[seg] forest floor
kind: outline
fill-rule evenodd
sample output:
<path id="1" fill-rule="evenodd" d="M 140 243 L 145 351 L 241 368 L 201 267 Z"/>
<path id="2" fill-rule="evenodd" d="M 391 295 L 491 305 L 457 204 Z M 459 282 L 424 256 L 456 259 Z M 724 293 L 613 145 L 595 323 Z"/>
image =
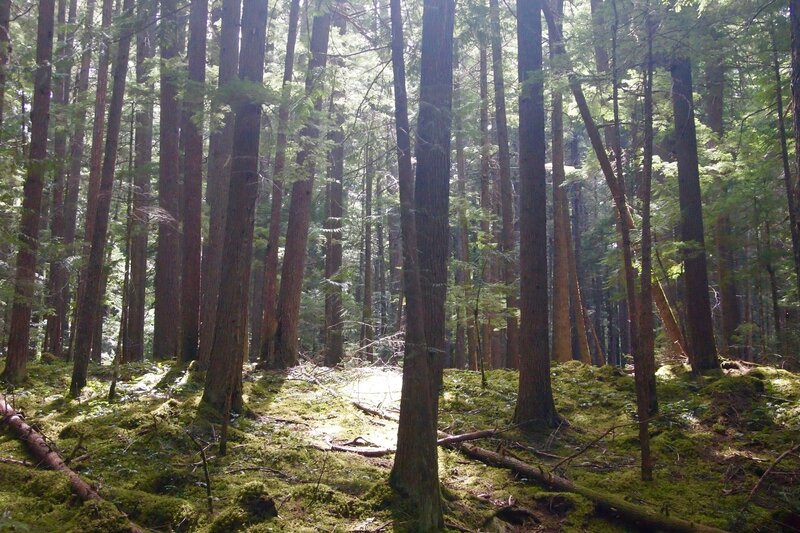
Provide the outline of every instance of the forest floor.
<path id="1" fill-rule="evenodd" d="M 305 364 L 285 373 L 263 372 L 248 368 L 243 386 L 247 413 L 232 422 L 228 454 L 219 457 L 216 442 L 221 428 L 198 417 L 196 408 L 202 389 L 201 378 L 159 362 L 124 367 L 116 402 L 106 400 L 111 368 L 93 366 L 89 386 L 79 400 L 65 399 L 70 370 L 65 363 L 31 365 L 29 383 L 6 397 L 36 427 L 84 478 L 96 484 L 101 494 L 142 527 L 155 531 L 255 532 L 276 531 L 402 531 L 405 515 L 385 486 L 393 456 L 371 457 L 329 450 L 331 445 L 394 447 L 397 427 L 394 421 L 400 396 L 401 370 L 393 366 L 332 370 Z M 800 441 L 800 376 L 773 368 L 740 366 L 696 379 L 682 365 L 662 366 L 658 373 L 660 412 L 651 425 L 656 480 L 644 484 L 639 478 L 633 378 L 612 367 L 593 368 L 574 362 L 553 367 L 556 406 L 566 422 L 558 430 L 526 435 L 514 429 L 476 444 L 540 466 L 545 473 L 570 456 L 555 472 L 585 486 L 619 496 L 659 512 L 734 531 L 800 531 L 800 459 L 793 453 L 770 470 L 751 500 L 748 494 L 781 453 Z M 636 531 L 616 516 L 598 516 L 589 500 L 571 494 L 551 492 L 504 469 L 489 467 L 452 450 L 440 448 L 440 470 L 448 527 L 465 531 Z M 50 531 L 113 532 L 126 526 L 107 506 L 77 502 L 63 474 L 8 460 L 31 461 L 21 444 L 6 431 L 0 437 L 0 531 Z M 440 428 L 452 434 L 482 429 L 509 428 L 516 398 L 517 373 L 504 370 L 487 371 L 487 387 L 482 387 L 479 372 L 447 370 L 440 405 Z M 363 411 L 355 403 L 386 413 L 384 418 Z M 208 505 L 207 478 L 211 487 L 211 512 Z M 199 448 L 206 455 L 207 477 Z M 614 426 L 606 436 L 586 447 Z"/>

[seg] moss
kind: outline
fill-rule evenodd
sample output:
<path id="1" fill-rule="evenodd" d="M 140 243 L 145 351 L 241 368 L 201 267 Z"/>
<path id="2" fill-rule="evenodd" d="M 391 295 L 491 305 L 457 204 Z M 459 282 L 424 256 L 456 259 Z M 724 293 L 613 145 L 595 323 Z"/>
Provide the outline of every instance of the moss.
<path id="1" fill-rule="evenodd" d="M 197 522 L 197 512 L 192 505 L 181 499 L 156 495 L 141 491 L 113 488 L 106 491 L 108 498 L 116 504 L 119 510 L 127 514 L 136 523 L 152 528 L 186 531 Z"/>
<path id="2" fill-rule="evenodd" d="M 127 518 L 117 510 L 112 502 L 101 500 L 99 501 L 92 501 L 83 503 L 77 516 L 71 523 L 68 530 L 85 533 L 130 533 L 130 524 Z"/>
<path id="3" fill-rule="evenodd" d="M 194 476 L 190 475 L 185 469 L 178 469 L 170 467 L 166 467 L 144 475 L 136 484 L 136 488 L 142 491 L 151 492 L 157 494 L 166 494 L 174 492 L 188 484 L 194 481 Z"/>
<path id="4" fill-rule="evenodd" d="M 245 484 L 239 491 L 236 497 L 236 503 L 248 514 L 250 518 L 263 520 L 277 516 L 277 512 L 274 500 L 269 495 L 266 487 L 263 482 L 256 481 L 252 481 Z"/>
<path id="5" fill-rule="evenodd" d="M 216 516 L 209 529 L 209 533 L 231 533 L 241 531 L 247 525 L 249 518 L 246 512 L 240 508 L 236 507 L 226 509 Z"/>

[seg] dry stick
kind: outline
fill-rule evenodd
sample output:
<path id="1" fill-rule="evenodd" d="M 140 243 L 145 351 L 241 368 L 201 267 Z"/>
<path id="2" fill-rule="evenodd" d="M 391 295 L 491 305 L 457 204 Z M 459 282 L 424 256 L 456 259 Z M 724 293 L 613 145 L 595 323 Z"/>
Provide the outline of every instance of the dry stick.
<path id="1" fill-rule="evenodd" d="M 190 432 L 185 430 L 187 435 L 198 449 L 201 457 L 206 485 L 207 500 L 208 510 L 210 514 L 213 514 L 213 501 L 210 477 L 205 449 L 201 444 Z"/>
<path id="2" fill-rule="evenodd" d="M 784 458 L 800 449 L 800 444 L 797 444 L 780 454 L 761 476 L 751 490 L 745 503 L 745 507 L 751 501 L 762 484 L 765 479 L 770 473 Z"/>
<path id="3" fill-rule="evenodd" d="M 76 472 L 69 468 L 61 457 L 45 440 L 44 436 L 25 422 L 19 414 L 8 404 L 4 395 L 0 394 L 0 425 L 7 425 L 16 438 L 22 441 L 31 454 L 39 463 L 64 474 L 68 477 L 73 492 L 83 501 L 99 501 L 104 500 L 96 490 L 79 476 Z M 142 529 L 129 521 L 130 532 L 135 533 L 142 533 Z M 121 511 L 120 516 L 126 516 Z"/>
<path id="4" fill-rule="evenodd" d="M 633 425 L 638 425 L 640 421 L 630 422 L 616 425 L 609 428 L 596 438 L 589 442 L 576 452 L 567 457 L 564 458 L 551 467 L 550 472 L 555 472 L 556 469 L 563 464 L 571 461 L 584 453 L 608 435 L 614 431 L 621 428 Z M 653 417 L 647 420 L 648 423 L 657 417 Z"/>

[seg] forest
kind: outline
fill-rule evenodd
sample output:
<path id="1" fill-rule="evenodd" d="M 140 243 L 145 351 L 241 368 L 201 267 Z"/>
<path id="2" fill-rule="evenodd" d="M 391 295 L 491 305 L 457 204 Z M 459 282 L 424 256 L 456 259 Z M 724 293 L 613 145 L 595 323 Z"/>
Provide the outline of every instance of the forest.
<path id="1" fill-rule="evenodd" d="M 423 532 L 800 531 L 800 0 L 515 0 L 0 0 L 0 531 L 27 532 Z"/>

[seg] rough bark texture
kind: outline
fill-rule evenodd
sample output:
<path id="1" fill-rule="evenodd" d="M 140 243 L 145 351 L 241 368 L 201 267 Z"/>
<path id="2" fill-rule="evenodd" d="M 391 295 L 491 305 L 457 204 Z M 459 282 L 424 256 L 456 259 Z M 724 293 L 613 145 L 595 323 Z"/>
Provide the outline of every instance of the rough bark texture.
<path id="1" fill-rule="evenodd" d="M 201 279 L 202 297 L 200 314 L 199 352 L 198 361 L 200 369 L 207 369 L 210 360 L 213 336 L 215 329 L 221 264 L 230 176 L 230 158 L 233 141 L 234 113 L 230 110 L 222 117 L 222 123 L 212 130 L 209 143 L 208 170 L 206 201 L 209 206 L 209 235 L 204 248 L 201 269 Z M 218 85 L 221 90 L 238 77 L 239 35 L 241 0 L 229 0 L 222 3 L 221 27 L 219 42 L 219 76 Z"/>
<path id="2" fill-rule="evenodd" d="M 800 0 L 789 0 L 791 36 L 791 83 L 792 109 L 800 109 Z M 790 221 L 792 228 L 793 249 L 798 297 L 800 299 L 800 212 L 800 185 L 796 178 L 791 184 L 787 184 L 787 196 L 789 201 Z M 793 117 L 793 124 L 795 147 L 795 166 L 800 165 L 800 113 L 794 112 Z"/>
<path id="3" fill-rule="evenodd" d="M 517 35 L 519 55 L 518 67 L 521 89 L 519 101 L 520 231 L 520 270 L 521 276 L 520 299 L 520 345 L 528 352 L 520 354 L 519 394 L 514 418 L 517 423 L 531 423 L 547 426 L 555 425 L 557 421 L 551 386 L 548 320 L 548 287 L 547 264 L 545 143 L 545 123 L 542 66 L 542 51 L 541 0 L 517 1 L 518 26 Z"/>
<path id="4" fill-rule="evenodd" d="M 363 356 L 369 361 L 374 360 L 374 351 L 372 345 L 374 337 L 373 312 L 373 272 L 372 249 L 372 207 L 373 185 L 375 170 L 372 151 L 370 143 L 375 141 L 369 138 L 365 150 L 365 175 L 364 218 L 364 237 L 363 288 L 362 317 L 361 347 Z"/>
<path id="5" fill-rule="evenodd" d="M 509 136 L 506 115 L 505 90 L 503 64 L 502 41 L 498 0 L 490 0 L 490 26 L 495 112 L 495 122 L 497 134 L 501 209 L 501 250 L 503 254 L 503 276 L 509 290 L 506 300 L 507 315 L 506 322 L 506 350 L 505 365 L 510 368 L 518 368 L 519 354 L 519 328 L 516 313 L 518 304 L 517 297 L 515 260 L 514 255 L 515 244 L 514 231 L 514 201 L 511 177 L 511 159 L 509 147 Z"/>
<path id="6" fill-rule="evenodd" d="M 241 403 L 241 391 L 237 384 L 240 377 L 248 342 L 246 306 L 241 303 L 248 301 L 255 209 L 258 192 L 258 163 L 262 102 L 244 96 L 236 106 L 226 224 L 223 249 L 217 315 L 209 365 L 202 402 L 217 412 L 227 414 L 228 409 Z M 244 0 L 242 8 L 242 39 L 239 63 L 239 77 L 241 81 L 260 85 L 263 80 L 267 10 L 266 3 L 256 0 Z"/>
<path id="7" fill-rule="evenodd" d="M 329 157 L 330 175 L 327 191 L 326 252 L 325 261 L 325 277 L 327 281 L 325 301 L 325 364 L 332 367 L 340 363 L 344 355 L 342 311 L 342 286 L 340 276 L 340 270 L 342 266 L 342 233 L 344 209 L 344 193 L 343 189 L 344 167 L 344 142 L 343 130 L 344 116 L 340 111 L 336 116 L 336 125 L 329 135 L 332 146 Z"/>
<path id="8" fill-rule="evenodd" d="M 479 41 L 479 71 L 480 103 L 479 120 L 480 142 L 480 195 L 481 219 L 480 228 L 485 242 L 490 243 L 492 238 L 491 218 L 493 213 L 490 164 L 491 150 L 489 131 L 488 70 L 488 60 L 485 40 L 481 37 Z M 494 364 L 493 351 L 493 328 L 491 322 L 494 315 L 487 312 L 483 317 L 483 321 L 480 325 L 478 348 L 481 368 L 499 366 Z M 481 266 L 479 274 L 481 286 L 486 286 L 494 281 L 494 254 L 491 246 L 485 246 L 482 251 L 480 261 Z M 480 286 L 476 292 L 475 311 L 479 311 L 480 303 Z"/>
<path id="9" fill-rule="evenodd" d="M 153 104 L 151 99 L 145 98 L 143 103 L 137 108 L 135 116 L 135 139 L 134 188 L 132 202 L 130 256 L 130 276 L 128 298 L 128 308 L 125 347 L 123 362 L 144 360 L 145 299 L 146 295 L 148 226 L 150 202 L 150 182 L 152 171 Z M 156 8 L 151 2 L 139 3 L 139 17 L 147 23 L 137 34 L 136 71 L 137 84 L 149 92 L 153 91 L 153 82 L 150 78 L 145 62 L 154 57 L 155 50 L 153 43 L 154 33 L 153 29 L 156 19 Z"/>
<path id="10" fill-rule="evenodd" d="M 693 371 L 698 372 L 719 367 L 712 325 L 703 227 L 702 208 L 692 88 L 691 64 L 687 58 L 677 58 L 671 68 L 672 83 L 672 97 L 675 126 L 675 148 L 678 165 L 679 200 L 681 211 L 681 239 L 684 244 L 684 268 L 685 298 L 688 322 L 688 349 Z"/>
<path id="11" fill-rule="evenodd" d="M 9 59 L 10 47 L 10 32 L 9 28 L 11 0 L 0 0 L 0 128 L 2 128 L 4 121 L 5 95 L 6 83 L 6 70 Z M 3 137 L 0 132 L 0 139 Z"/>
<path id="12" fill-rule="evenodd" d="M 447 241 L 450 134 L 450 117 L 452 93 L 452 49 L 455 6 L 453 0 L 425 0 L 423 13 L 420 106 L 416 152 L 418 164 L 415 184 L 413 179 L 403 52 L 404 46 L 400 0 L 391 0 L 392 40 L 392 61 L 394 76 L 395 122 L 397 140 L 403 255 L 403 285 L 406 298 L 406 332 L 401 405 L 395 461 L 390 476 L 390 485 L 408 500 L 415 512 L 413 529 L 420 531 L 438 531 L 444 527 L 438 475 L 437 440 L 438 397 L 444 353 L 444 278 L 434 277 L 434 272 L 445 276 L 447 247 L 440 244 Z M 424 240 L 415 230 L 420 225 L 426 228 Z M 432 285 L 438 280 L 441 284 L 434 293 Z M 428 205 L 434 199 L 439 205 Z"/>
<path id="13" fill-rule="evenodd" d="M 290 110 L 291 83 L 293 75 L 295 50 L 299 13 L 299 0 L 292 0 L 290 7 L 286 54 L 285 58 L 281 98 L 278 111 L 278 125 L 276 143 L 276 150 L 273 173 L 271 207 L 267 253 L 264 266 L 263 320 L 262 324 L 261 345 L 259 352 L 260 364 L 267 365 L 274 359 L 274 340 L 277 329 L 277 293 L 278 251 L 281 232 L 281 212 L 283 200 L 283 188 Z"/>
<path id="14" fill-rule="evenodd" d="M 183 225 L 181 267 L 181 325 L 180 360 L 183 364 L 198 358 L 199 331 L 202 207 L 204 95 L 206 52 L 206 38 L 208 14 L 208 0 L 192 0 L 190 10 L 188 49 L 188 82 L 185 90 L 182 133 L 185 142 L 184 151 L 183 207 L 182 214 Z"/>
<path id="15" fill-rule="evenodd" d="M 153 343 L 153 358 L 158 359 L 171 359 L 177 356 L 180 321 L 180 258 L 181 244 L 179 228 L 179 154 L 180 107 L 178 100 L 178 74 L 173 63 L 179 52 L 177 0 L 162 0 L 161 5 L 159 38 L 161 49 L 160 112 L 158 202 L 159 207 L 155 270 L 155 317 Z"/>
<path id="16" fill-rule="evenodd" d="M 93 232 L 88 261 L 82 273 L 85 283 L 85 290 L 78 305 L 79 310 L 76 321 L 75 352 L 70 394 L 77 397 L 86 383 L 90 351 L 96 330 L 94 321 L 99 317 L 92 311 L 100 308 L 102 295 L 101 282 L 105 276 L 103 270 L 110 210 L 117 158 L 130 46 L 133 31 L 132 27 L 134 0 L 125 0 L 120 19 L 125 21 L 121 26 L 113 75 L 112 91 L 108 115 L 107 132 Z"/>
<path id="17" fill-rule="evenodd" d="M 312 152 L 316 147 L 319 139 L 319 115 L 322 109 L 322 98 L 317 96 L 314 103 L 314 109 L 301 134 L 304 140 L 296 158 L 296 165 L 303 173 L 303 177 L 293 183 L 289 211 L 286 245 L 281 273 L 281 281 L 277 309 L 277 328 L 275 336 L 275 358 L 270 364 L 276 368 L 286 368 L 296 365 L 298 360 L 298 344 L 299 310 L 306 256 L 306 250 L 311 211 L 311 200 L 315 178 L 315 159 Z M 310 48 L 311 56 L 305 83 L 306 95 L 310 96 L 314 91 L 319 89 L 326 68 L 331 15 L 326 12 L 314 16 Z"/>
<path id="18" fill-rule="evenodd" d="M 16 384 L 25 379 L 30 335 L 31 306 L 34 291 L 41 205 L 47 153 L 47 137 L 49 121 L 52 79 L 51 64 L 52 60 L 55 7 L 55 0 L 40 0 L 38 10 L 36 57 L 37 68 L 34 73 L 34 94 L 31 115 L 31 141 L 28 154 L 28 163 L 23 192 L 22 215 L 18 238 L 20 243 L 17 255 L 13 302 L 5 367 L 2 374 L 2 380 Z"/>

